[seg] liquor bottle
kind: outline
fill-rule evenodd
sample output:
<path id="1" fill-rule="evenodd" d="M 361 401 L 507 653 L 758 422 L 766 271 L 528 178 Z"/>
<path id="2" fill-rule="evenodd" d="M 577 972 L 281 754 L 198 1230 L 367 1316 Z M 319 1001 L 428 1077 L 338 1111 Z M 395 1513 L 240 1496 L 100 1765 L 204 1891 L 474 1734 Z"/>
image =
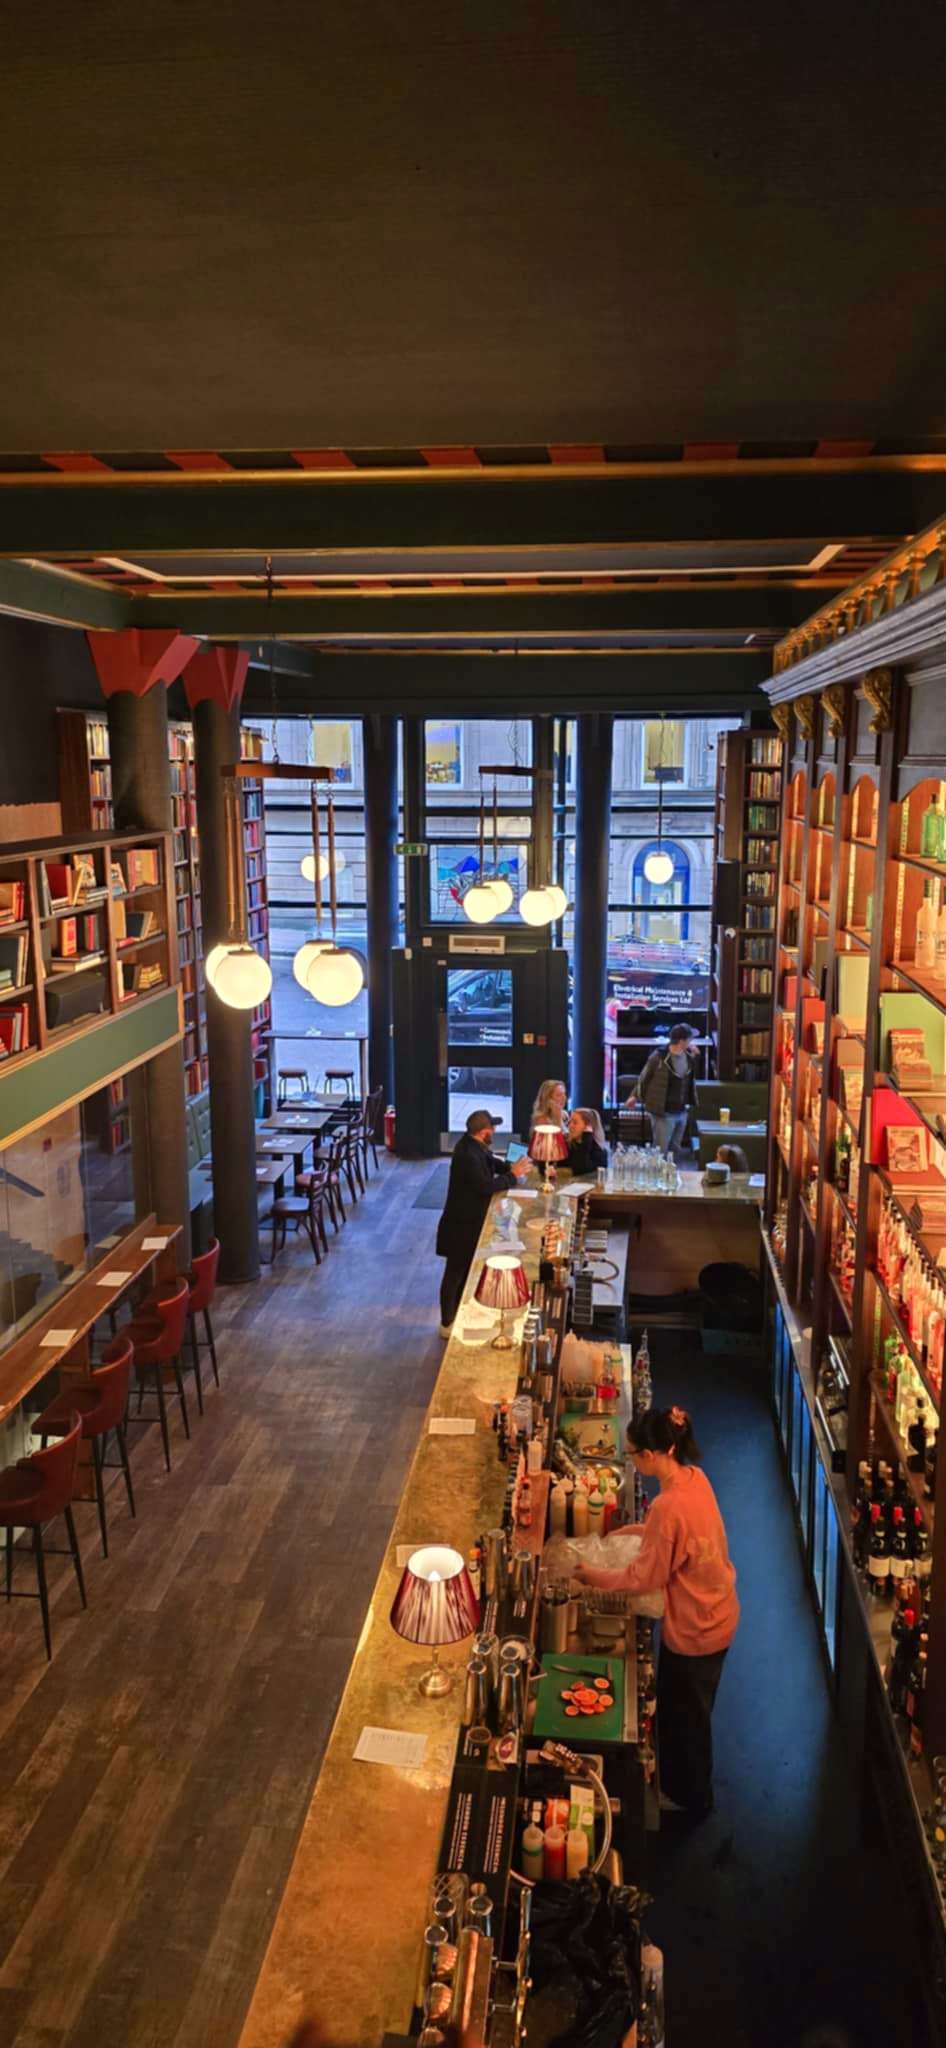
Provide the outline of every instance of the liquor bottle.
<path id="1" fill-rule="evenodd" d="M 938 788 L 923 813 L 921 821 L 920 852 L 922 858 L 939 859 L 941 844 L 940 814 L 937 800 Z"/>
<path id="2" fill-rule="evenodd" d="M 892 1510 L 892 1527 L 890 1549 L 890 1574 L 894 1596 L 898 1594 L 900 1588 L 910 1575 L 911 1565 L 911 1548 L 904 1507 L 896 1503 Z"/>
<path id="3" fill-rule="evenodd" d="M 839 1123 L 835 1144 L 835 1185 L 844 1196 L 848 1193 L 850 1185 L 851 1155 L 851 1143 L 846 1124 Z"/>
<path id="4" fill-rule="evenodd" d="M 946 980 L 946 884 L 940 890 L 940 904 L 936 920 L 935 935 L 934 972 L 935 978 L 940 981 Z M 946 847 L 941 857 L 946 857 Z"/>
<path id="5" fill-rule="evenodd" d="M 868 1585 L 872 1597 L 878 1600 L 887 1599 L 890 1588 L 890 1568 L 889 1541 L 883 1508 L 878 1501 L 871 1507 L 871 1526 L 867 1562 Z"/>
<path id="6" fill-rule="evenodd" d="M 934 901 L 934 883 L 925 881 L 923 899 L 917 911 L 915 943 L 915 965 L 919 968 L 934 969 L 936 961 L 936 915 Z"/>
<path id="7" fill-rule="evenodd" d="M 908 1469 L 912 1472 L 923 1473 L 925 1469 L 927 1428 L 926 1404 L 922 1396 L 917 1397 L 915 1418 L 909 1426 L 907 1432 L 909 1451 L 907 1462 Z"/>

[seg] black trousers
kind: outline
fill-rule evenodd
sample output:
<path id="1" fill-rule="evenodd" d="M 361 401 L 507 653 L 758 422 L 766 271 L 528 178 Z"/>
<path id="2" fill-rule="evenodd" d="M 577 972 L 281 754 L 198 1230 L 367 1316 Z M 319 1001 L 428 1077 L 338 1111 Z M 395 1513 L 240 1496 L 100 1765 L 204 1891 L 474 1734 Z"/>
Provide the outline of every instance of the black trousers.
<path id="1" fill-rule="evenodd" d="M 663 1641 L 660 1646 L 657 1679 L 657 1721 L 661 1789 L 672 1801 L 697 1815 L 707 1812 L 712 1804 L 713 1755 L 711 1717 L 726 1651 L 704 1656 L 688 1656 L 674 1652 Z"/>
<path id="2" fill-rule="evenodd" d="M 455 1319 L 473 1256 L 473 1250 L 464 1251 L 447 1256 L 440 1291 L 440 1309 L 441 1321 L 444 1326 L 452 1325 Z"/>

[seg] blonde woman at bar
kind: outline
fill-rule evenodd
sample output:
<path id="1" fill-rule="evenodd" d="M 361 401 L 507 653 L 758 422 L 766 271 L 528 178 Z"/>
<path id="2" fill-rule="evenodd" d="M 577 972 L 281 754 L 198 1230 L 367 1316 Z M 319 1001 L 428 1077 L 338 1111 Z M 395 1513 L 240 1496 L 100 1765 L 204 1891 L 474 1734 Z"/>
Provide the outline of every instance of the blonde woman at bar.
<path id="1" fill-rule="evenodd" d="M 530 1124 L 530 1136 L 538 1124 L 553 1124 L 565 1131 L 566 1126 L 566 1113 L 567 1092 L 563 1082 L 553 1079 L 546 1079 L 541 1085 L 534 1103 Z"/>

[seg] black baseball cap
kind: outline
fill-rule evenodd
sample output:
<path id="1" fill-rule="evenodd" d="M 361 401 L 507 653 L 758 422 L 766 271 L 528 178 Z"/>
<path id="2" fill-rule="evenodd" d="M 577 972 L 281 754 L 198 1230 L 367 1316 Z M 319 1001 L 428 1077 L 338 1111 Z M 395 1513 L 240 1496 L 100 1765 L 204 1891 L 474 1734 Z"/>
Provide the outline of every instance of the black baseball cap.
<path id="1" fill-rule="evenodd" d="M 469 1115 L 466 1122 L 466 1130 L 469 1135 L 477 1135 L 488 1127 L 494 1130 L 501 1125 L 503 1120 L 501 1116 L 495 1116 L 484 1110 L 476 1110 Z"/>

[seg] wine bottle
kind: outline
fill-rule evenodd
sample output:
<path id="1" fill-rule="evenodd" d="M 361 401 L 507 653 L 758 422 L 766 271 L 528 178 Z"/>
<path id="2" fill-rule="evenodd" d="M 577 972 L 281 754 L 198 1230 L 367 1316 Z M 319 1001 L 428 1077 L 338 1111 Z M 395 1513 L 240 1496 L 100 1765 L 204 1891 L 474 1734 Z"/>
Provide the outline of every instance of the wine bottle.
<path id="1" fill-rule="evenodd" d="M 921 1588 L 929 1584 L 932 1563 L 929 1534 L 924 1521 L 922 1509 L 918 1506 L 913 1511 L 912 1543 L 914 1575 Z"/>
<path id="2" fill-rule="evenodd" d="M 878 1600 L 887 1599 L 890 1588 L 890 1567 L 889 1542 L 884 1511 L 878 1501 L 871 1507 L 871 1526 L 867 1562 L 868 1584 L 872 1597 Z"/>
<path id="3" fill-rule="evenodd" d="M 926 1454 L 927 1426 L 926 1403 L 921 1394 L 917 1397 L 915 1418 L 908 1428 L 907 1439 L 910 1448 L 907 1462 L 908 1470 L 917 1473 L 925 1472 Z"/>
<path id="4" fill-rule="evenodd" d="M 861 1570 L 866 1568 L 871 1529 L 870 1470 L 867 1461 L 861 1461 L 858 1470 L 858 1480 L 852 1507 L 852 1545 L 855 1564 Z"/>
<path id="5" fill-rule="evenodd" d="M 915 1652 L 918 1635 L 915 1610 L 907 1607 L 899 1609 L 893 1620 L 891 1630 L 891 1646 L 885 1672 L 891 1708 L 894 1713 L 904 1712 L 908 1672 Z"/>
<path id="6" fill-rule="evenodd" d="M 904 1507 L 898 1504 L 892 1508 L 892 1529 L 890 1549 L 890 1576 L 892 1583 L 892 1589 L 895 1595 L 909 1576 L 911 1567 L 911 1548 Z"/>

